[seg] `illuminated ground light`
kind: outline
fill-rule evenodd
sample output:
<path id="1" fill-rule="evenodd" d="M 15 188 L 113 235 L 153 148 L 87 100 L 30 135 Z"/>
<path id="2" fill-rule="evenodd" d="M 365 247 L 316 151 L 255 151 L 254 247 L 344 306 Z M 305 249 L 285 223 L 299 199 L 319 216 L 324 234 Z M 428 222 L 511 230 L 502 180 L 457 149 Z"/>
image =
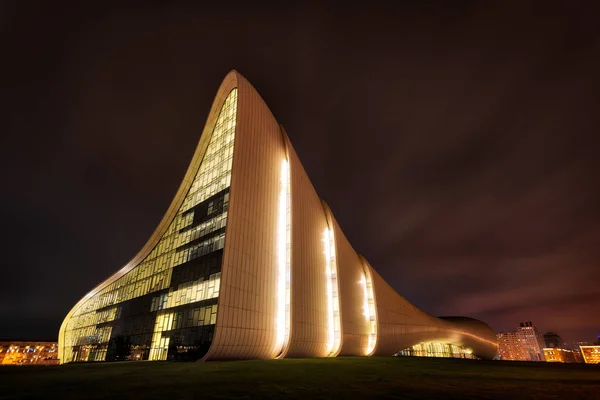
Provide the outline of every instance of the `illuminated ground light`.
<path id="1" fill-rule="evenodd" d="M 325 250 L 326 266 L 326 271 L 327 309 L 328 332 L 327 343 L 327 356 L 336 356 L 340 347 L 341 339 L 338 287 L 337 274 L 337 262 L 336 258 L 334 234 L 331 229 L 326 228 L 323 237 Z"/>
<path id="2" fill-rule="evenodd" d="M 276 354 L 280 356 L 285 349 L 289 338 L 290 328 L 290 250 L 291 246 L 290 219 L 290 176 L 289 165 L 287 161 L 283 160 L 281 164 L 280 189 L 278 211 L 277 244 L 277 263 L 278 267 L 277 284 L 277 309 L 276 332 Z"/>

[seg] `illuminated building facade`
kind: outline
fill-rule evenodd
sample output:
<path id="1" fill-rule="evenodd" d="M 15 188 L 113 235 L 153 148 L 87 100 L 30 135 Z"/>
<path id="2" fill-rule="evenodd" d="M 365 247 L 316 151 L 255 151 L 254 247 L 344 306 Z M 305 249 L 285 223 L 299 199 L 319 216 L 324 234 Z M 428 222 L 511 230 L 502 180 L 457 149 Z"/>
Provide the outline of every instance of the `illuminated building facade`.
<path id="1" fill-rule="evenodd" d="M 585 362 L 582 355 L 581 350 L 580 348 L 573 348 L 572 350 L 574 358 L 576 363 L 583 363 Z"/>
<path id="2" fill-rule="evenodd" d="M 466 349 L 463 347 L 452 344 L 435 342 L 430 342 L 426 343 L 420 343 L 397 353 L 397 356 L 406 356 L 429 357 L 456 358 L 461 358 L 472 359 L 477 358 L 473 354 L 471 349 Z"/>
<path id="3" fill-rule="evenodd" d="M 588 345 L 584 346 L 584 345 L 580 346 L 581 354 L 585 363 L 590 364 L 600 364 L 600 344 L 598 345 Z"/>
<path id="4" fill-rule="evenodd" d="M 56 342 L 40 342 L 18 341 L 7 341 L 5 342 L 0 342 L 0 365 L 54 365 L 58 364 L 58 346 Z"/>
<path id="5" fill-rule="evenodd" d="M 543 349 L 545 345 L 543 336 L 532 323 L 529 321 L 521 323 L 517 331 L 498 333 L 497 337 L 498 343 L 498 352 L 501 359 L 506 360 L 535 361 L 545 361 Z"/>
<path id="6" fill-rule="evenodd" d="M 497 334 L 498 348 L 498 353 L 499 357 L 503 360 L 525 360 L 529 358 L 526 357 L 524 352 L 519 344 L 520 336 L 517 331 L 511 331 L 509 332 L 501 332 Z"/>
<path id="7" fill-rule="evenodd" d="M 552 347 L 550 348 L 544 348 L 543 350 L 546 363 L 547 362 L 577 363 L 576 358 L 574 351 L 562 348 Z"/>
<path id="8" fill-rule="evenodd" d="M 188 170 L 167 212 L 146 244 L 131 261 L 81 299 L 66 316 L 59 333 L 60 362 L 127 360 L 205 360 L 266 359 L 286 357 L 334 357 L 340 355 L 391 355 L 421 343 L 443 343 L 467 349 L 479 358 L 492 359 L 497 351 L 495 333 L 484 323 L 473 319 L 456 317 L 436 318 L 418 309 L 389 286 L 364 258 L 352 248 L 328 206 L 317 195 L 287 135 L 257 92 L 239 73 L 233 71 L 225 77 L 218 91 Z"/>
<path id="9" fill-rule="evenodd" d="M 543 336 L 532 323 L 531 320 L 520 324 L 518 330 L 521 340 L 519 344 L 525 351 L 531 361 L 545 361 L 544 356 L 543 349 L 545 345 Z"/>

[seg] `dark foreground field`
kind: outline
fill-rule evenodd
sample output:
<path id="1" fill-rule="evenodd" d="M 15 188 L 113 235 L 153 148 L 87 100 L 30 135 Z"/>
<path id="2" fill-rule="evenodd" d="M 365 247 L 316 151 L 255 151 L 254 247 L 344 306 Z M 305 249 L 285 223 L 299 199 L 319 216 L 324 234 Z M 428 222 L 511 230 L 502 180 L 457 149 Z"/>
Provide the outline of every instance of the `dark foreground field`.
<path id="1" fill-rule="evenodd" d="M 142 362 L 34 367 L 0 367 L 0 399 L 49 398 L 72 399 L 126 398 L 137 399 L 171 399 L 286 398 L 310 399 L 319 398 L 399 398 L 420 399 L 445 398 L 528 399 L 600 399 L 600 366 L 575 364 L 526 363 L 417 358 L 374 357 L 366 358 L 302 359 L 200 363 Z"/>

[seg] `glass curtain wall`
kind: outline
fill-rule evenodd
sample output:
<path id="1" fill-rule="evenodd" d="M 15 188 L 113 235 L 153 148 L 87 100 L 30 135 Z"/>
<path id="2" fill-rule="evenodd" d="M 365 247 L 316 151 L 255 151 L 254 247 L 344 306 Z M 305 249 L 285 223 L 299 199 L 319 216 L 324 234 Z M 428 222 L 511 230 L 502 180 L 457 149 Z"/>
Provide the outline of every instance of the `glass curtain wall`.
<path id="1" fill-rule="evenodd" d="M 66 324 L 64 362 L 83 361 L 150 360 L 196 360 L 207 352 L 213 337 L 220 286 L 221 267 L 229 200 L 237 109 L 237 89 L 233 89 L 224 102 L 199 169 L 179 211 L 159 242 L 146 258 L 130 271 L 81 304 Z"/>
<path id="2" fill-rule="evenodd" d="M 477 358 L 473 355 L 471 350 L 452 344 L 436 342 L 423 342 L 425 343 L 420 343 L 407 349 L 400 351 L 395 355 L 400 356 L 434 357 L 453 358 L 463 358 L 472 359 Z"/>

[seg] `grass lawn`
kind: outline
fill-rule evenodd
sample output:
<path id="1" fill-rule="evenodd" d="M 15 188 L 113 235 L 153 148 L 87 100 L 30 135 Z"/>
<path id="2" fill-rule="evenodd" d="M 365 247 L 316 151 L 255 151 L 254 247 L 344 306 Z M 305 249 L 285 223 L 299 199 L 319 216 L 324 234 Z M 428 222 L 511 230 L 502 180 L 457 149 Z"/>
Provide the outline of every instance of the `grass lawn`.
<path id="1" fill-rule="evenodd" d="M 0 366 L 0 399 L 50 398 L 69 399 L 98 399 L 102 398 L 161 399 L 291 398 L 302 399 L 329 398 L 398 398 L 419 399 L 444 398 L 527 399 L 600 399 L 600 365 L 536 363 L 398 357 L 342 358 L 330 359 L 286 359 L 282 360 L 197 363 L 139 362 L 76 364 L 61 366 Z"/>

